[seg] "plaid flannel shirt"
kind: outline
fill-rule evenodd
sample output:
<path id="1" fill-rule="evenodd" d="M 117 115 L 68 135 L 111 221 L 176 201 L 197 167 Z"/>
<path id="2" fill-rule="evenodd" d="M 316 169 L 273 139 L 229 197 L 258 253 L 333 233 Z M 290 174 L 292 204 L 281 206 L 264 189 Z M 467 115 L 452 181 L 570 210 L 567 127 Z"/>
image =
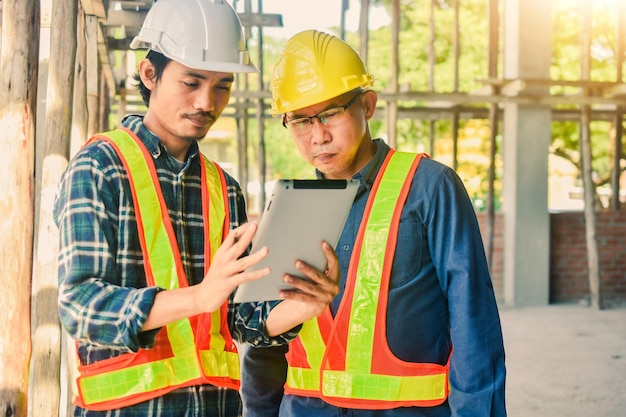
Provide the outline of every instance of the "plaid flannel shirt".
<path id="1" fill-rule="evenodd" d="M 82 148 L 70 163 L 60 182 L 54 208 L 54 217 L 60 233 L 59 256 L 59 313 L 61 322 L 71 337 L 76 340 L 81 363 L 88 364 L 151 346 L 159 329 L 145 332 L 141 330 L 160 288 L 147 287 L 135 215 L 127 174 L 113 148 L 105 141 L 98 141 Z M 185 163 L 181 163 L 169 155 L 157 137 L 146 128 L 140 116 L 127 116 L 121 124 L 132 130 L 143 142 L 153 157 L 178 244 L 183 265 L 190 285 L 198 284 L 204 277 L 204 252 L 202 211 L 200 195 L 200 157 L 197 142 L 192 145 Z M 146 416 L 238 416 L 241 412 L 240 398 L 236 391 L 205 385 L 180 389 L 161 397 L 131 407 L 104 413 L 95 413 L 77 408 L 75 415 Z M 236 305 L 230 300 L 227 319 L 235 340 L 256 345 L 274 345 L 286 343 L 296 335 L 292 332 L 270 339 L 264 332 L 264 322 L 273 304 L 267 303 Z M 226 174 L 231 229 L 247 221 L 244 198 L 237 180 Z"/>

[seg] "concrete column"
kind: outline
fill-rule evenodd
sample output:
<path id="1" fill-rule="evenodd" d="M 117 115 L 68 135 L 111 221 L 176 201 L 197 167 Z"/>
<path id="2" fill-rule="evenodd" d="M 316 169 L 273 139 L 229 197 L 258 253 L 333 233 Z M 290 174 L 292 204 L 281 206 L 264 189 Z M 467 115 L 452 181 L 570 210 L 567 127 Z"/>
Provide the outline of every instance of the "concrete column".
<path id="1" fill-rule="evenodd" d="M 548 156 L 550 141 L 551 110 L 549 106 L 507 103 L 504 107 L 503 126 L 503 161 L 504 175 L 503 179 L 504 247 L 504 301 L 509 306 L 535 306 L 549 304 L 549 246 L 550 228 L 548 206 Z M 551 59 L 551 0 L 505 0 L 503 9 L 504 47 L 504 79 L 548 79 Z M 519 95 L 541 95 L 546 91 L 525 89 Z"/>

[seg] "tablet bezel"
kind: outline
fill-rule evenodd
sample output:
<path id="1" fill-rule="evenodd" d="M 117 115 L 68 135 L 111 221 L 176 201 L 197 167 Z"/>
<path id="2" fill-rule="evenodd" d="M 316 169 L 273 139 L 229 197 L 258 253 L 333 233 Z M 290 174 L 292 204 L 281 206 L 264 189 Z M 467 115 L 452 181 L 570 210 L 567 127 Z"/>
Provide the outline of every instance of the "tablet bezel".
<path id="1" fill-rule="evenodd" d="M 256 281 L 243 284 L 237 289 L 234 299 L 235 303 L 280 300 L 279 290 L 293 288 L 283 281 L 284 273 L 303 276 L 295 267 L 295 261 L 299 259 L 308 263 L 320 270 L 326 269 L 326 260 L 322 248 L 322 241 L 326 241 L 334 247 L 339 239 L 357 192 L 359 184 L 359 180 L 311 180 L 283 179 L 277 180 L 260 219 L 259 227 L 253 240 L 251 253 L 264 246 L 268 246 L 269 252 L 266 258 L 249 270 L 254 270 L 268 266 L 272 269 L 269 275 Z"/>

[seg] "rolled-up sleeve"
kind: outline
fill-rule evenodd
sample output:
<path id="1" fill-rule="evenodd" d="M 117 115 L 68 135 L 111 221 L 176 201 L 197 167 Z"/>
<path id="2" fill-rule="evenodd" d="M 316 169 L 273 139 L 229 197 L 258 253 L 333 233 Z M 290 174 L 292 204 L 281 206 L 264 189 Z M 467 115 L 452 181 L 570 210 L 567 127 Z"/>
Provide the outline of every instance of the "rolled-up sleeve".
<path id="1" fill-rule="evenodd" d="M 246 343 L 256 347 L 264 347 L 284 345 L 287 344 L 296 337 L 302 325 L 299 325 L 280 335 L 272 337 L 268 336 L 265 325 L 270 312 L 280 301 L 269 301 L 271 302 L 248 303 L 237 304 L 235 328 L 233 336 L 239 343 Z"/>

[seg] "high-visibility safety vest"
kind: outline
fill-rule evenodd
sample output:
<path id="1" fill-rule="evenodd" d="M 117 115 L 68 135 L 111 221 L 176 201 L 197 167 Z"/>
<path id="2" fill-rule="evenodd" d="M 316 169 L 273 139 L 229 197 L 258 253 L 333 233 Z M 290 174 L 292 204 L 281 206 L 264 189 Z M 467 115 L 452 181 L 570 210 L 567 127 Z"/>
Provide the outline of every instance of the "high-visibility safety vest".
<path id="1" fill-rule="evenodd" d="M 77 379 L 77 396 L 73 399 L 78 406 L 92 410 L 116 409 L 148 400 L 182 387 L 208 383 L 218 386 L 238 389 L 240 379 L 238 354 L 227 324 L 227 301 L 217 311 L 185 318 L 168 324 L 157 333 L 154 347 L 77 367 L 80 373 Z M 157 286 L 170 290 L 189 285 L 185 274 L 175 236 L 151 154 L 136 135 L 128 129 L 119 129 L 95 136 L 92 140 L 105 140 L 112 145 L 127 171 L 135 210 L 147 281 L 148 286 Z M 226 182 L 222 169 L 202 155 L 201 172 L 202 208 L 205 221 L 205 274 L 230 225 Z"/>
<path id="2" fill-rule="evenodd" d="M 402 361 L 391 352 L 386 339 L 386 316 L 390 275 L 397 239 L 400 216 L 415 173 L 423 154 L 402 153 L 391 150 L 384 162 L 370 193 L 356 240 L 348 271 L 344 296 L 334 319 L 329 309 L 316 318 L 305 322 L 297 338 L 291 342 L 287 357 L 289 364 L 285 393 L 320 398 L 334 406 L 361 409 L 385 409 L 413 406 L 435 406 L 444 402 L 448 394 L 449 359 L 446 365 Z"/>

